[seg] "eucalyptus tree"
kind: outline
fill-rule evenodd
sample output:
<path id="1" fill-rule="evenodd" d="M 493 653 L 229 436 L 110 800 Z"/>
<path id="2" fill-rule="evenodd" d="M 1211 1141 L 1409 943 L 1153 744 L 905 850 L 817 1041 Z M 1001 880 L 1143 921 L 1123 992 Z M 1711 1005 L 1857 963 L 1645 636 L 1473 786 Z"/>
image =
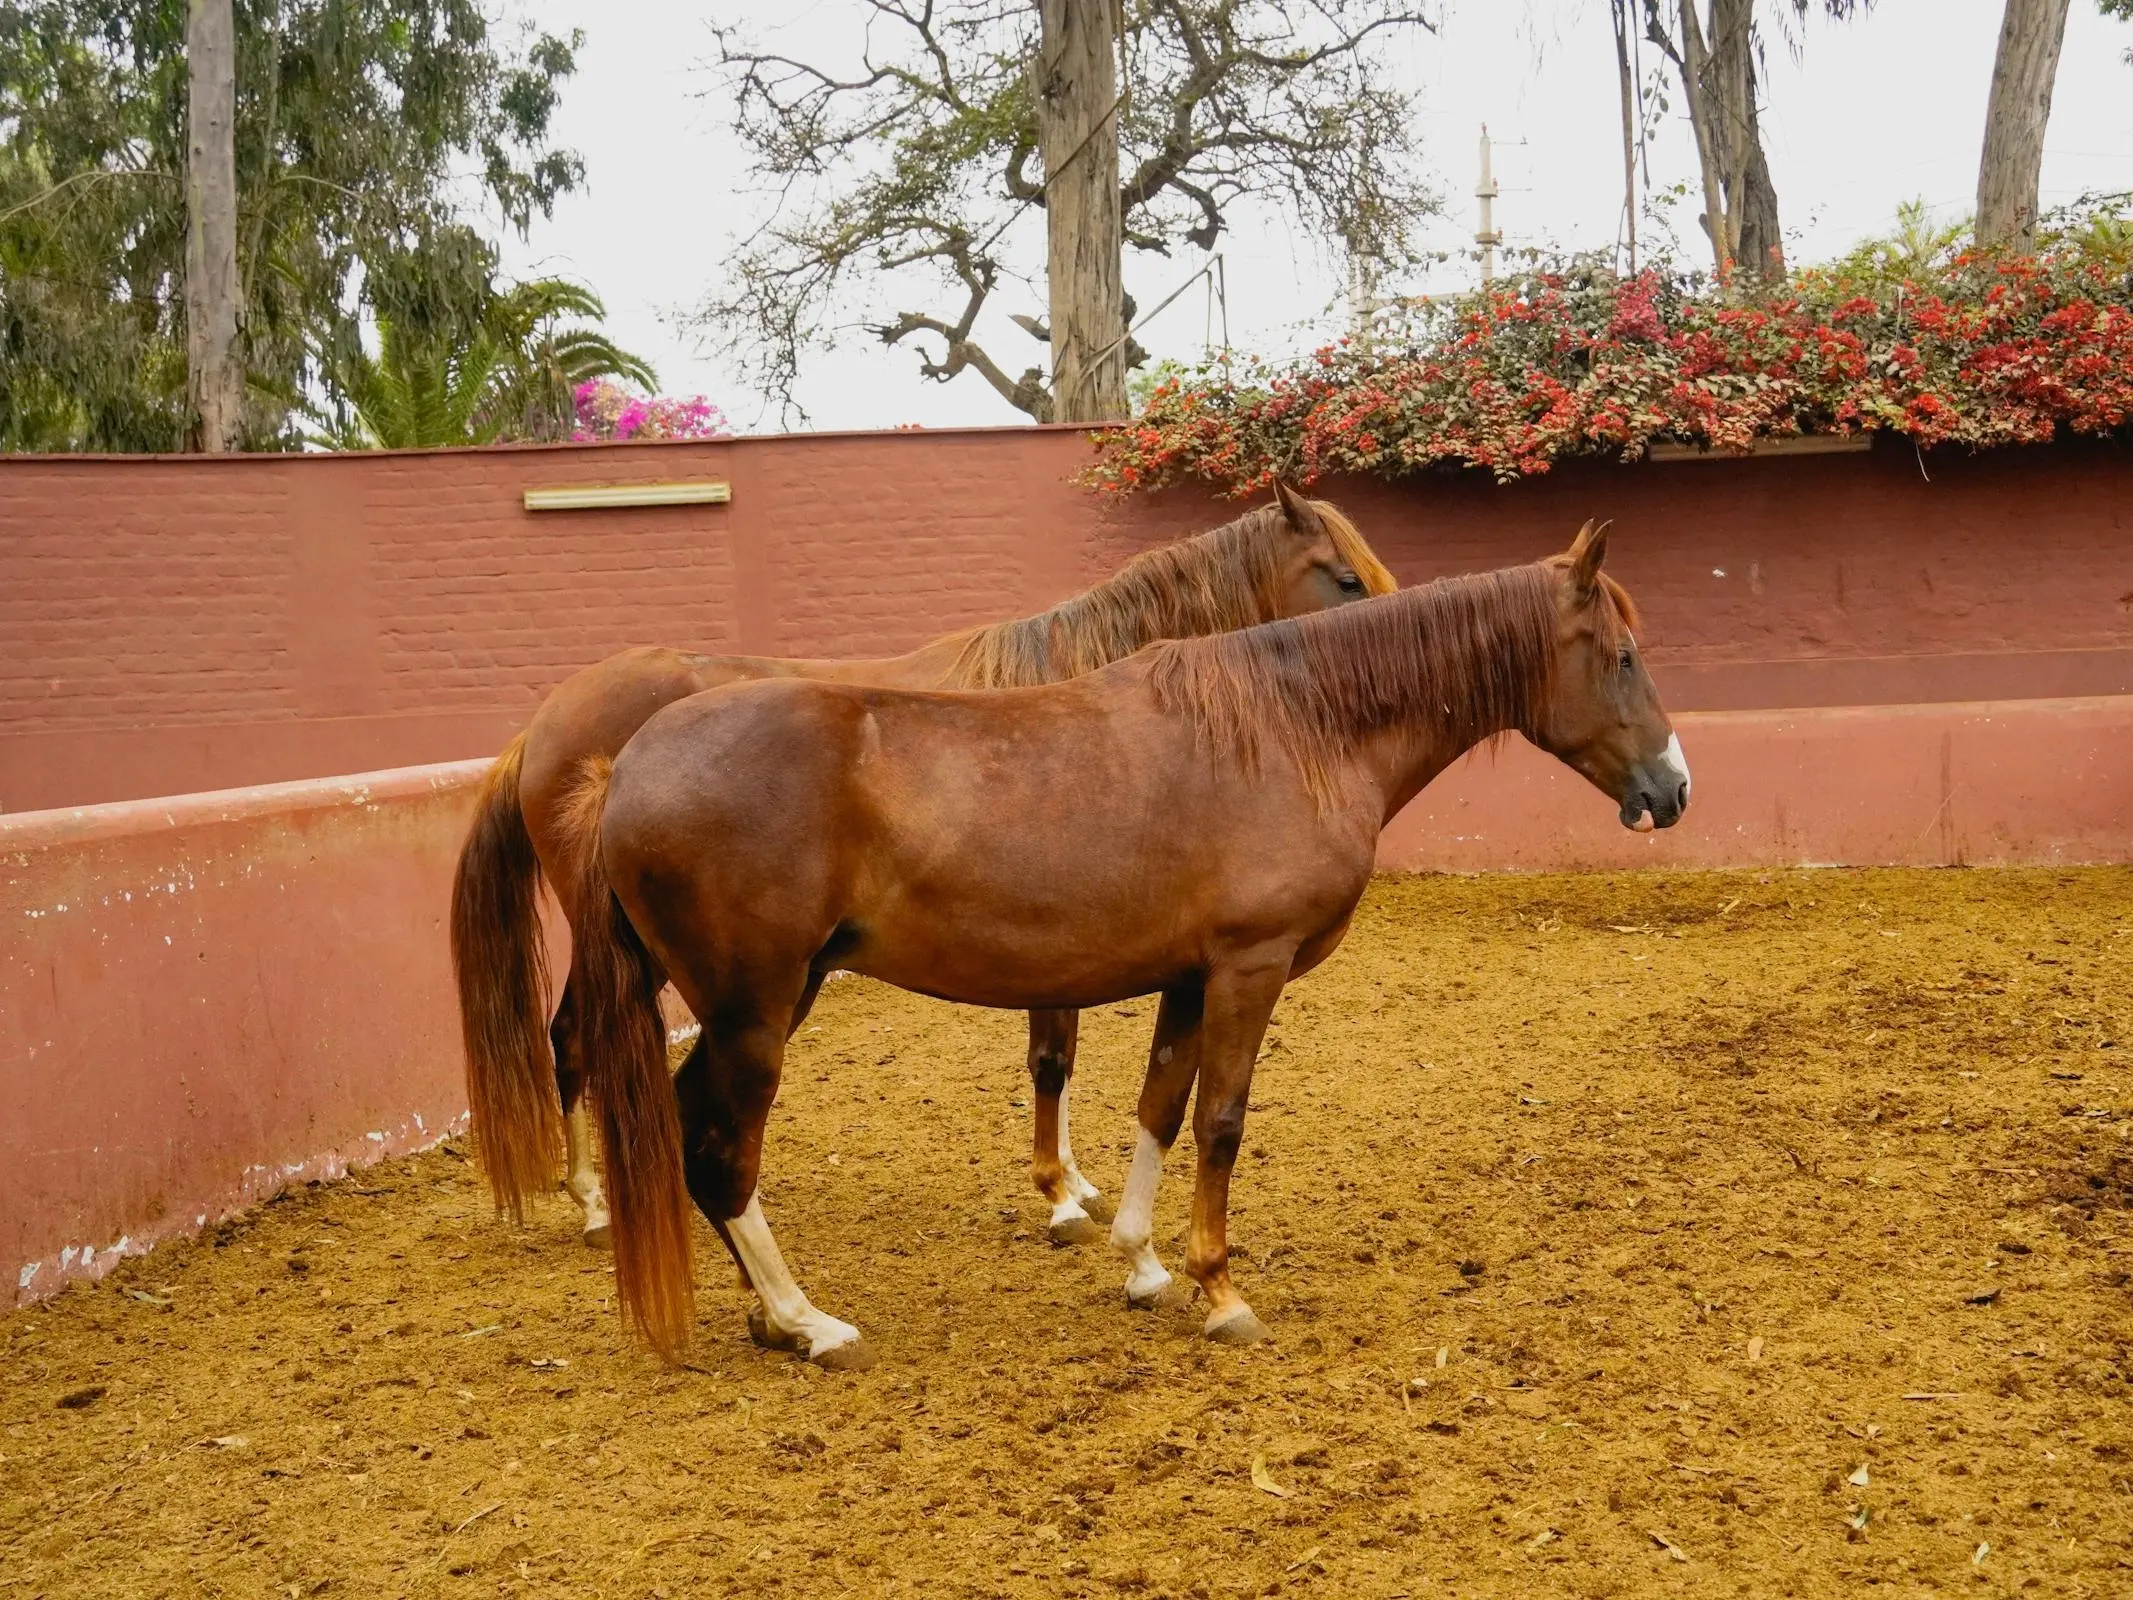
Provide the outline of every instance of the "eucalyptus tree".
<path id="1" fill-rule="evenodd" d="M 461 174 L 504 225 L 521 229 L 582 178 L 577 157 L 552 145 L 548 127 L 578 39 L 499 30 L 480 0 L 234 0 L 234 168 L 236 199 L 237 348 L 245 381 L 237 441 L 251 449 L 294 443 L 291 423 L 316 376 L 309 362 L 320 332 L 365 294 L 365 265 L 390 258 L 437 267 L 405 291 L 421 301 L 487 293 L 484 279 L 459 270 L 448 237 L 468 211 Z M 185 362 L 187 70 L 188 0 L 22 0 L 0 4 L 0 449 L 178 449 L 193 427 Z"/>
<path id="2" fill-rule="evenodd" d="M 1777 196 L 1762 139 L 1758 101 L 1765 36 L 1757 17 L 1757 0 L 1641 0 L 1646 36 L 1675 69 L 1686 104 L 1697 149 L 1699 184 L 1705 205 L 1700 216 L 1720 278 L 1782 278 L 1785 265 Z M 1840 21 L 1869 9 L 1873 0 L 1772 0 L 1767 14 L 1783 30 L 1818 11 Z M 1630 0 L 1614 0 L 1618 15 Z"/>

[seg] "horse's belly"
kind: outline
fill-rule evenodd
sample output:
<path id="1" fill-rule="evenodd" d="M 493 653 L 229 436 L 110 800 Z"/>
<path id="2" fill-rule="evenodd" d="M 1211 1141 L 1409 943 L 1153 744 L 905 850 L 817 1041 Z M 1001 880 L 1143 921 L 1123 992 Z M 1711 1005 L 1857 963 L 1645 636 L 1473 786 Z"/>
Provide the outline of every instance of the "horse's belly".
<path id="1" fill-rule="evenodd" d="M 1135 900 L 1095 892 L 1080 900 L 1009 893 L 984 894 L 981 886 L 965 882 L 953 896 L 905 895 L 858 918 L 858 940 L 844 964 L 903 987 L 972 1004 L 1030 1008 L 1092 1005 L 1162 989 L 1199 964 L 1201 945 L 1192 918 L 1177 916 L 1178 900 L 1158 897 Z"/>

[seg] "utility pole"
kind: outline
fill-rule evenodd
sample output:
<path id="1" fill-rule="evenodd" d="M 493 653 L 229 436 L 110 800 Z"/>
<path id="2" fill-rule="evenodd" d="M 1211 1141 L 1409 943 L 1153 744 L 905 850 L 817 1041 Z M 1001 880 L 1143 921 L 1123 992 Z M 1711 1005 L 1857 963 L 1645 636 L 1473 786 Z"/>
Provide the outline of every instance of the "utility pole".
<path id="1" fill-rule="evenodd" d="M 1482 124 L 1480 139 L 1480 175 L 1476 193 L 1479 203 L 1479 224 L 1474 238 L 1481 251 L 1481 275 L 1484 288 L 1492 284 L 1495 274 L 1495 252 L 1502 242 L 1502 233 L 1494 227 L 1493 204 L 1500 192 L 1492 172 L 1492 147 L 1486 124 Z"/>
<path id="2" fill-rule="evenodd" d="M 234 152 L 235 64 L 233 0 L 189 0 L 186 30 L 188 109 L 185 187 L 187 214 L 185 295 L 188 398 L 197 430 L 197 448 L 210 454 L 236 450 L 241 430 L 244 387 L 238 340 L 237 201 Z"/>

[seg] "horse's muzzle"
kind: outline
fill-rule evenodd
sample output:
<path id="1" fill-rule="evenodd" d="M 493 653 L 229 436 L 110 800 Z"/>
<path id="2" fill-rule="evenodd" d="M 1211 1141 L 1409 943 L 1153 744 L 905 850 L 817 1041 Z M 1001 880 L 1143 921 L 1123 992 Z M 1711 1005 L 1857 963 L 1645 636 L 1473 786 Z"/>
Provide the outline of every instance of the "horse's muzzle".
<path id="1" fill-rule="evenodd" d="M 1638 828 L 1648 814 L 1653 828 L 1668 828 L 1678 821 L 1688 806 L 1691 790 L 1691 777 L 1677 736 L 1670 735 L 1667 745 L 1658 756 L 1633 768 L 1621 802 L 1619 815 L 1624 827 Z"/>

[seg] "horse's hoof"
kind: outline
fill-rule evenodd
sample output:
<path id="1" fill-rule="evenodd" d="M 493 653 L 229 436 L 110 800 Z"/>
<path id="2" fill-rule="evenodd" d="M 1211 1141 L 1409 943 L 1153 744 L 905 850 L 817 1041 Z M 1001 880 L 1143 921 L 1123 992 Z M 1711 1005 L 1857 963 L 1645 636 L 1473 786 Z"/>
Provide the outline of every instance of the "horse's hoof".
<path id="1" fill-rule="evenodd" d="M 795 1337 L 772 1329 L 759 1306 L 751 1309 L 748 1315 L 748 1329 L 752 1341 L 760 1348 L 798 1353 L 801 1347 Z"/>
<path id="2" fill-rule="evenodd" d="M 1248 1305 L 1239 1304 L 1227 1313 L 1210 1317 L 1203 1330 L 1204 1337 L 1213 1342 L 1231 1345 L 1247 1345 L 1260 1342 L 1270 1337 L 1270 1332 Z"/>
<path id="3" fill-rule="evenodd" d="M 1100 1222 L 1087 1215 L 1077 1215 L 1049 1223 L 1048 1236 L 1055 1246 L 1075 1246 L 1100 1243 L 1107 1235 Z"/>
<path id="4" fill-rule="evenodd" d="M 611 1225 L 605 1220 L 586 1226 L 582 1235 L 583 1243 L 588 1247 L 601 1250 L 608 1250 L 612 1249 Z"/>
<path id="5" fill-rule="evenodd" d="M 1091 1192 L 1080 1197 L 1083 1208 L 1088 1215 L 1098 1223 L 1107 1225 L 1115 1220 L 1115 1209 L 1110 1201 L 1099 1192 Z"/>
<path id="6" fill-rule="evenodd" d="M 1190 1303 L 1196 1291 L 1191 1284 L 1170 1279 L 1157 1289 L 1144 1294 L 1136 1294 L 1129 1289 L 1127 1293 L 1128 1304 L 1131 1309 L 1143 1311 L 1168 1310 L 1178 1309 Z"/>
<path id="7" fill-rule="evenodd" d="M 815 1365 L 825 1370 L 837 1372 L 857 1372 L 869 1370 L 878 1363 L 878 1355 L 867 1341 L 862 1338 L 846 1342 L 817 1353 L 810 1353 L 808 1359 Z"/>

